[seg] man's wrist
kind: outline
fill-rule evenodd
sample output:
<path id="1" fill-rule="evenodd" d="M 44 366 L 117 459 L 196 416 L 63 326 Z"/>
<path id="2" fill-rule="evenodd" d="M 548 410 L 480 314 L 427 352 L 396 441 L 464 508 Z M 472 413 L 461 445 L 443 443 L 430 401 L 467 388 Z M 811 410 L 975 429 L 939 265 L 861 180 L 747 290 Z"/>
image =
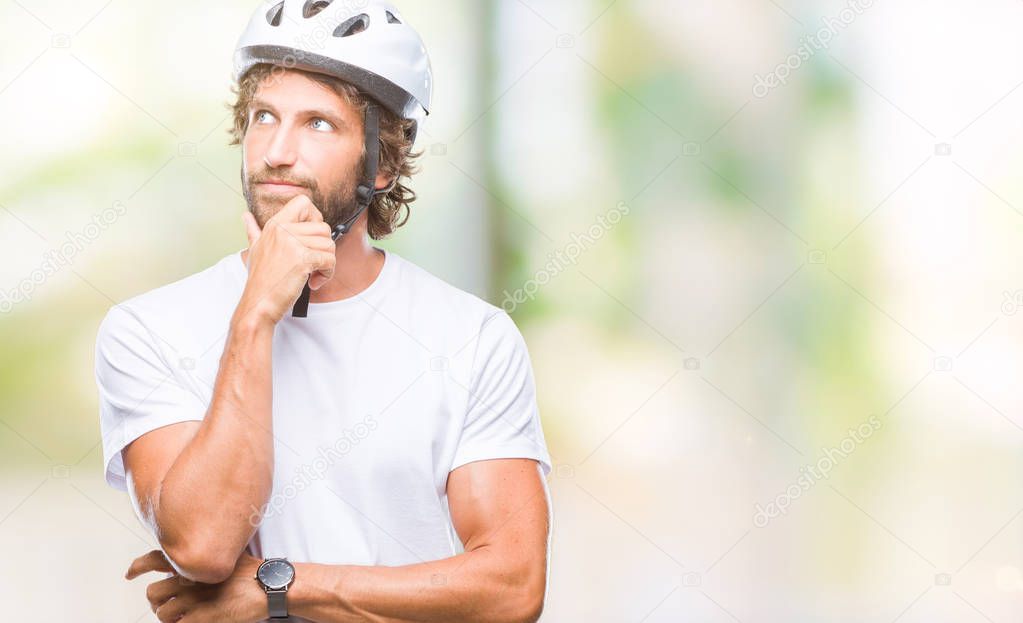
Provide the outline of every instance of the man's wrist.
<path id="1" fill-rule="evenodd" d="M 231 319 L 230 326 L 231 332 L 248 337 L 253 337 L 268 333 L 272 334 L 276 325 L 273 319 L 255 310 L 242 312 L 239 308 Z"/>
<path id="2" fill-rule="evenodd" d="M 274 557 L 263 560 L 254 573 L 254 577 L 264 591 L 267 602 L 268 616 L 272 619 L 287 619 L 290 614 L 290 589 L 293 585 L 296 577 L 295 566 L 285 558 Z"/>
<path id="3" fill-rule="evenodd" d="M 258 623 L 268 619 L 269 615 L 268 603 L 265 590 L 257 579 L 255 579 L 255 572 L 261 562 L 258 558 L 252 557 L 249 567 L 252 571 L 246 571 L 245 574 L 252 578 L 249 589 L 246 593 L 246 606 L 245 611 L 248 615 L 246 619 L 254 623 Z"/>

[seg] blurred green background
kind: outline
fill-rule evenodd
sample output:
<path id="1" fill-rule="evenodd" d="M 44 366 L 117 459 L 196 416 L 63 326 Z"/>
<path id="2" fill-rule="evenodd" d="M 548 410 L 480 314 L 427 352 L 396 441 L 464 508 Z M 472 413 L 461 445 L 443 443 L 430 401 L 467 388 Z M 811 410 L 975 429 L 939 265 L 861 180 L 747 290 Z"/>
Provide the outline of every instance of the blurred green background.
<path id="1" fill-rule="evenodd" d="M 969 3 L 767 0 L 405 1 L 398 5 L 427 41 L 436 79 L 433 109 L 417 143 L 425 152 L 409 224 L 379 244 L 512 312 L 530 347 L 546 437 L 556 465 L 550 479 L 556 514 L 546 621 L 1016 621 L 1023 610 L 1023 398 L 1021 233 L 1023 190 L 1018 177 L 1023 75 L 1023 4 L 1009 0 Z M 7 615 L 26 621 L 154 621 L 144 597 L 146 580 L 122 581 L 127 562 L 156 544 L 133 516 L 127 498 L 103 483 L 92 353 L 97 325 L 110 305 L 198 271 L 246 245 L 237 148 L 227 146 L 230 54 L 256 2 L 183 0 L 171 6 L 116 0 L 0 1 L 0 112 L 2 119 L 0 206 L 0 547 L 15 554 L 2 575 Z"/>

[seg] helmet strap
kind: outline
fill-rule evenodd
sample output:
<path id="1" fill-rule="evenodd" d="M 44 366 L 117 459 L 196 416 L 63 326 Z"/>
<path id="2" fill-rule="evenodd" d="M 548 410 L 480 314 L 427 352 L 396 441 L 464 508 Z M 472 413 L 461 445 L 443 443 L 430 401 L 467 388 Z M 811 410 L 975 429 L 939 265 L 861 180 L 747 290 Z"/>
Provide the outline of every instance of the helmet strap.
<path id="1" fill-rule="evenodd" d="M 364 113 L 364 139 L 365 153 L 364 168 L 362 178 L 356 189 L 357 208 L 354 214 L 333 229 L 331 236 L 334 241 L 350 231 L 352 225 L 369 206 L 375 195 L 388 192 L 393 188 L 397 178 L 385 189 L 375 190 L 375 182 L 379 165 L 379 119 L 380 111 L 376 104 L 369 102 Z M 293 306 L 293 317 L 306 317 L 311 292 L 308 282 Z"/>
<path id="2" fill-rule="evenodd" d="M 377 192 L 375 186 L 379 163 L 379 117 L 380 111 L 376 104 L 369 102 L 364 113 L 364 133 L 365 155 L 363 177 L 356 189 L 357 209 L 354 214 L 342 223 L 336 226 L 332 233 L 332 239 L 336 239 L 350 230 L 352 225 L 368 207 L 376 194 L 389 191 L 390 187 Z"/>

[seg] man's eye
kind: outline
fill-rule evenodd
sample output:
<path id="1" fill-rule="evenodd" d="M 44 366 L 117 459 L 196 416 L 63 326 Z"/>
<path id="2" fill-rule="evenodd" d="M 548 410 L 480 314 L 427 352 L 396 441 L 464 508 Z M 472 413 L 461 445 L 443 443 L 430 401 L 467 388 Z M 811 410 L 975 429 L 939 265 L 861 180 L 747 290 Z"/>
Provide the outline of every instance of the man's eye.
<path id="1" fill-rule="evenodd" d="M 268 115 L 268 116 L 272 117 L 271 112 L 264 110 L 260 110 L 255 113 L 254 119 L 257 123 L 261 123 L 264 115 Z"/>
<path id="2" fill-rule="evenodd" d="M 333 130 L 333 125 L 325 119 L 317 118 L 312 121 L 314 128 L 317 123 L 322 124 L 316 129 L 321 129 L 325 131 Z"/>

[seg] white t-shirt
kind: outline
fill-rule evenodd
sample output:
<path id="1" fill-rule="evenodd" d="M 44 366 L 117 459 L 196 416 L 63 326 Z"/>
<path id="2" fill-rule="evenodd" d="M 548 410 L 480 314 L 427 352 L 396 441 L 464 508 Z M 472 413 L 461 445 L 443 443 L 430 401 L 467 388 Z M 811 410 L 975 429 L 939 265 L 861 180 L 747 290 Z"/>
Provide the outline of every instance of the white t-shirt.
<path id="1" fill-rule="evenodd" d="M 306 319 L 287 316 L 275 327 L 272 350 L 275 469 L 272 496 L 247 550 L 253 555 L 327 564 L 403 565 L 449 557 L 462 551 L 447 508 L 446 481 L 450 471 L 472 461 L 497 458 L 530 458 L 541 462 L 545 477 L 551 468 L 535 397 L 534 380 L 526 344 L 507 312 L 441 280 L 393 252 L 385 251 L 385 263 L 375 282 L 358 295 L 334 302 L 310 303 Z M 121 451 L 131 441 L 156 428 L 187 420 L 202 420 L 208 408 L 231 317 L 249 274 L 237 251 L 207 269 L 111 307 L 97 331 L 96 368 L 106 481 L 114 488 L 126 490 Z M 196 504 L 217 504 L 216 500 L 196 500 Z"/>

